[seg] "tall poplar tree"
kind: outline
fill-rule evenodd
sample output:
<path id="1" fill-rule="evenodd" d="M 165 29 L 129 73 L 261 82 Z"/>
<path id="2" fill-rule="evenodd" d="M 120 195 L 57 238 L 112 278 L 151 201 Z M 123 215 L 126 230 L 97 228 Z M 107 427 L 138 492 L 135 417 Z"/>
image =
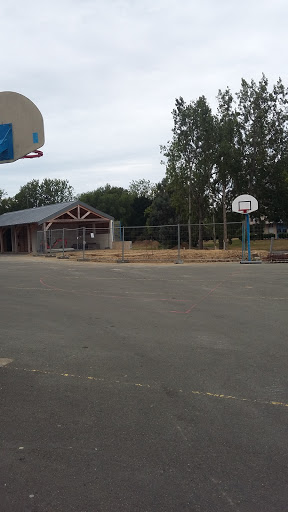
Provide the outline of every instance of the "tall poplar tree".
<path id="1" fill-rule="evenodd" d="M 203 250 L 203 222 L 208 206 L 210 185 L 215 158 L 215 119 L 205 97 L 201 96 L 195 101 L 187 104 L 182 97 L 176 100 L 175 107 L 172 113 L 174 122 L 173 131 L 173 139 L 164 147 L 162 147 L 162 152 L 166 158 L 166 175 L 170 183 L 175 184 L 175 197 L 178 211 L 183 210 L 183 203 L 187 197 L 188 200 L 189 247 L 191 247 L 191 217 L 193 208 L 197 211 L 199 224 L 199 248 Z M 187 203 L 184 208 L 187 210 Z"/>

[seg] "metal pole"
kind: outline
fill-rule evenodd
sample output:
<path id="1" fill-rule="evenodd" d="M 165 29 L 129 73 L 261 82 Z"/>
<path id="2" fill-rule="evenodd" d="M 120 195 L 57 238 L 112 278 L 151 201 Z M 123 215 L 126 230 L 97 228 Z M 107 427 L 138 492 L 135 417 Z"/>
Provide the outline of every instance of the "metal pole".
<path id="1" fill-rule="evenodd" d="M 63 259 L 64 257 L 64 240 L 65 234 L 64 233 L 64 229 L 63 227 L 62 234 L 62 243 L 63 255 Z"/>
<path id="2" fill-rule="evenodd" d="M 273 248 L 274 240 L 276 238 L 272 237 L 270 239 L 270 256 L 272 253 Z"/>
<path id="3" fill-rule="evenodd" d="M 216 241 L 216 232 L 215 219 L 215 215 L 214 206 L 213 209 L 213 218 L 212 216 L 213 222 L 213 234 L 214 250 L 218 249 L 217 248 Z"/>
<path id="4" fill-rule="evenodd" d="M 182 264 L 183 262 L 180 257 L 182 255 L 180 254 L 181 248 L 181 237 L 180 224 L 178 224 L 178 250 L 177 261 L 174 263 L 178 264 Z"/>
<path id="5" fill-rule="evenodd" d="M 245 221 L 243 221 L 242 224 L 242 261 L 244 261 L 245 257 Z"/>
<path id="6" fill-rule="evenodd" d="M 123 225 L 122 230 L 122 262 L 124 262 L 124 255 L 125 247 L 124 249 L 125 235 L 125 228 Z"/>
<path id="7" fill-rule="evenodd" d="M 246 220 L 247 234 L 247 241 L 248 257 L 248 261 L 251 261 L 251 256 L 250 239 L 250 226 L 249 215 L 247 212 L 246 216 Z"/>
<path id="8" fill-rule="evenodd" d="M 178 224 L 178 260 L 180 260 L 180 251 L 181 247 L 180 232 L 180 224 Z"/>
<path id="9" fill-rule="evenodd" d="M 83 261 L 85 258 L 85 242 L 86 244 L 85 239 L 85 227 L 83 227 L 82 240 L 83 257 Z"/>
<path id="10" fill-rule="evenodd" d="M 244 258 L 245 260 L 246 246 L 246 227 L 245 220 L 243 221 L 244 229 Z"/>
<path id="11" fill-rule="evenodd" d="M 46 255 L 47 252 L 47 235 L 46 228 L 46 224 L 44 221 L 43 226 L 43 240 L 44 244 L 43 251 Z"/>
<path id="12" fill-rule="evenodd" d="M 190 170 L 190 175 L 188 193 L 188 235 L 189 251 L 192 247 L 192 242 L 191 225 L 191 214 L 192 210 L 191 197 L 191 168 Z"/>

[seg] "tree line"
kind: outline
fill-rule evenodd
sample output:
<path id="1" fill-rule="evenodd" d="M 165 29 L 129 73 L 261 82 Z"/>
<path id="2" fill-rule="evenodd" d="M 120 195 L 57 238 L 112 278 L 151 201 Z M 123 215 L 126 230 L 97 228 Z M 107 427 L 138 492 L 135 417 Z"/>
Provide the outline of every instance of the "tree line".
<path id="1" fill-rule="evenodd" d="M 227 243 L 227 221 L 239 220 L 239 215 L 231 213 L 231 204 L 234 197 L 247 192 L 259 200 L 259 211 L 255 213 L 259 221 L 265 219 L 271 222 L 288 222 L 288 91 L 280 78 L 271 88 L 264 73 L 259 82 L 242 80 L 239 91 L 234 95 L 228 87 L 217 94 L 217 110 L 214 114 L 204 95 L 187 103 L 181 96 L 176 99 L 172 115 L 172 135 L 170 140 L 160 148 L 165 168 L 165 176 L 161 182 L 154 184 L 144 179 L 131 182 L 128 188 L 107 185 L 75 196 L 73 189 L 67 180 L 33 180 L 22 187 L 14 197 L 8 197 L 0 190 L 0 213 L 78 199 L 112 216 L 126 226 L 151 226 L 175 224 L 188 224 L 188 246 L 193 245 L 190 225 L 198 223 L 199 227 L 198 240 L 199 248 L 203 247 L 204 223 L 224 222 L 223 239 Z"/>
<path id="2" fill-rule="evenodd" d="M 259 211 L 254 213 L 258 218 L 277 222 L 282 221 L 287 222 L 288 214 L 288 91 L 280 78 L 275 85 L 269 88 L 268 80 L 263 74 L 259 82 L 242 80 L 240 89 L 234 96 L 229 88 L 223 91 L 219 90 L 217 97 L 217 111 L 214 115 L 204 95 L 187 104 L 182 97 L 177 99 L 172 113 L 173 119 L 172 138 L 161 150 L 166 168 L 166 185 L 170 191 L 172 203 L 176 209 L 181 222 L 185 220 L 190 224 L 195 218 L 199 223 L 199 247 L 203 248 L 203 223 L 214 218 L 224 223 L 224 242 L 227 241 L 227 216 L 231 221 L 235 216 L 230 212 L 232 199 L 241 194 L 247 193 L 256 197 L 259 202 Z"/>
<path id="3" fill-rule="evenodd" d="M 115 219 L 120 221 L 122 225 L 141 226 L 145 225 L 147 221 L 147 215 L 146 210 L 152 204 L 155 186 L 148 180 L 142 179 L 131 182 L 128 189 L 107 184 L 94 190 L 75 195 L 73 187 L 69 184 L 68 180 L 54 179 L 45 178 L 42 182 L 35 179 L 22 186 L 17 194 L 8 198 L 4 190 L 0 190 L 0 214 L 52 204 L 74 201 L 78 199 L 97 209 L 114 217 Z"/>

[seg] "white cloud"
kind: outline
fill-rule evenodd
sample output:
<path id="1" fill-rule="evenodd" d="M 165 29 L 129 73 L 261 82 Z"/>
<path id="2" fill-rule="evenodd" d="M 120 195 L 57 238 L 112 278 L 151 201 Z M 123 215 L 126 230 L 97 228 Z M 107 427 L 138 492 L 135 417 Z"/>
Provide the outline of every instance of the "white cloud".
<path id="1" fill-rule="evenodd" d="M 286 62 L 283 54 L 286 49 L 287 37 L 286 22 L 288 11 L 286 0 L 244 0 L 240 3 L 232 0 L 204 0 L 200 3 L 195 0 L 101 0 L 51 0 L 37 7 L 34 1 L 12 0 L 0 9 L 1 21 L 1 46 L 6 49 L 1 55 L 1 89 L 18 91 L 33 100 L 44 114 L 46 141 L 43 158 L 2 165 L 0 185 L 11 195 L 15 194 L 21 185 L 34 178 L 55 177 L 68 179 L 77 193 L 95 188 L 108 182 L 126 187 L 132 179 L 144 178 L 158 182 L 164 175 L 164 169 L 160 164 L 159 145 L 169 140 L 172 123 L 171 111 L 176 97 L 181 95 L 188 101 L 204 94 L 214 108 L 217 90 L 228 85 L 235 91 L 239 88 L 241 78 L 258 80 L 264 71 L 271 84 L 281 76 L 287 84 Z"/>

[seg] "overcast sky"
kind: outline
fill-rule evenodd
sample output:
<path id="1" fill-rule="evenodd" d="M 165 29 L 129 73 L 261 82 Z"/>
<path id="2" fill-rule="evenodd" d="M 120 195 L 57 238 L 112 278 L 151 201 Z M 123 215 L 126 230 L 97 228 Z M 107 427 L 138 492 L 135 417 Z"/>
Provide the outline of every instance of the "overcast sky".
<path id="1" fill-rule="evenodd" d="M 55 178 L 68 179 L 77 194 L 108 184 L 127 187 L 131 181 L 144 178 L 156 183 L 164 177 L 165 169 L 160 163 L 159 145 L 169 141 L 172 125 L 172 111 L 176 97 L 183 96 L 186 101 L 194 100 L 204 94 L 214 110 L 216 105 L 215 97 L 219 89 L 229 86 L 233 92 L 239 90 L 241 78 L 259 80 L 263 71 L 272 85 L 280 75 L 287 86 L 288 0 L 118 0 L 51 0 L 38 3 L 33 0 L 11 0 L 1 3 L 0 11 L 1 27 L 1 90 L 16 91 L 28 97 L 38 106 L 44 117 L 46 141 L 43 158 L 0 165 L 0 187 L 11 196 L 18 192 L 20 187 L 32 179 Z"/>

